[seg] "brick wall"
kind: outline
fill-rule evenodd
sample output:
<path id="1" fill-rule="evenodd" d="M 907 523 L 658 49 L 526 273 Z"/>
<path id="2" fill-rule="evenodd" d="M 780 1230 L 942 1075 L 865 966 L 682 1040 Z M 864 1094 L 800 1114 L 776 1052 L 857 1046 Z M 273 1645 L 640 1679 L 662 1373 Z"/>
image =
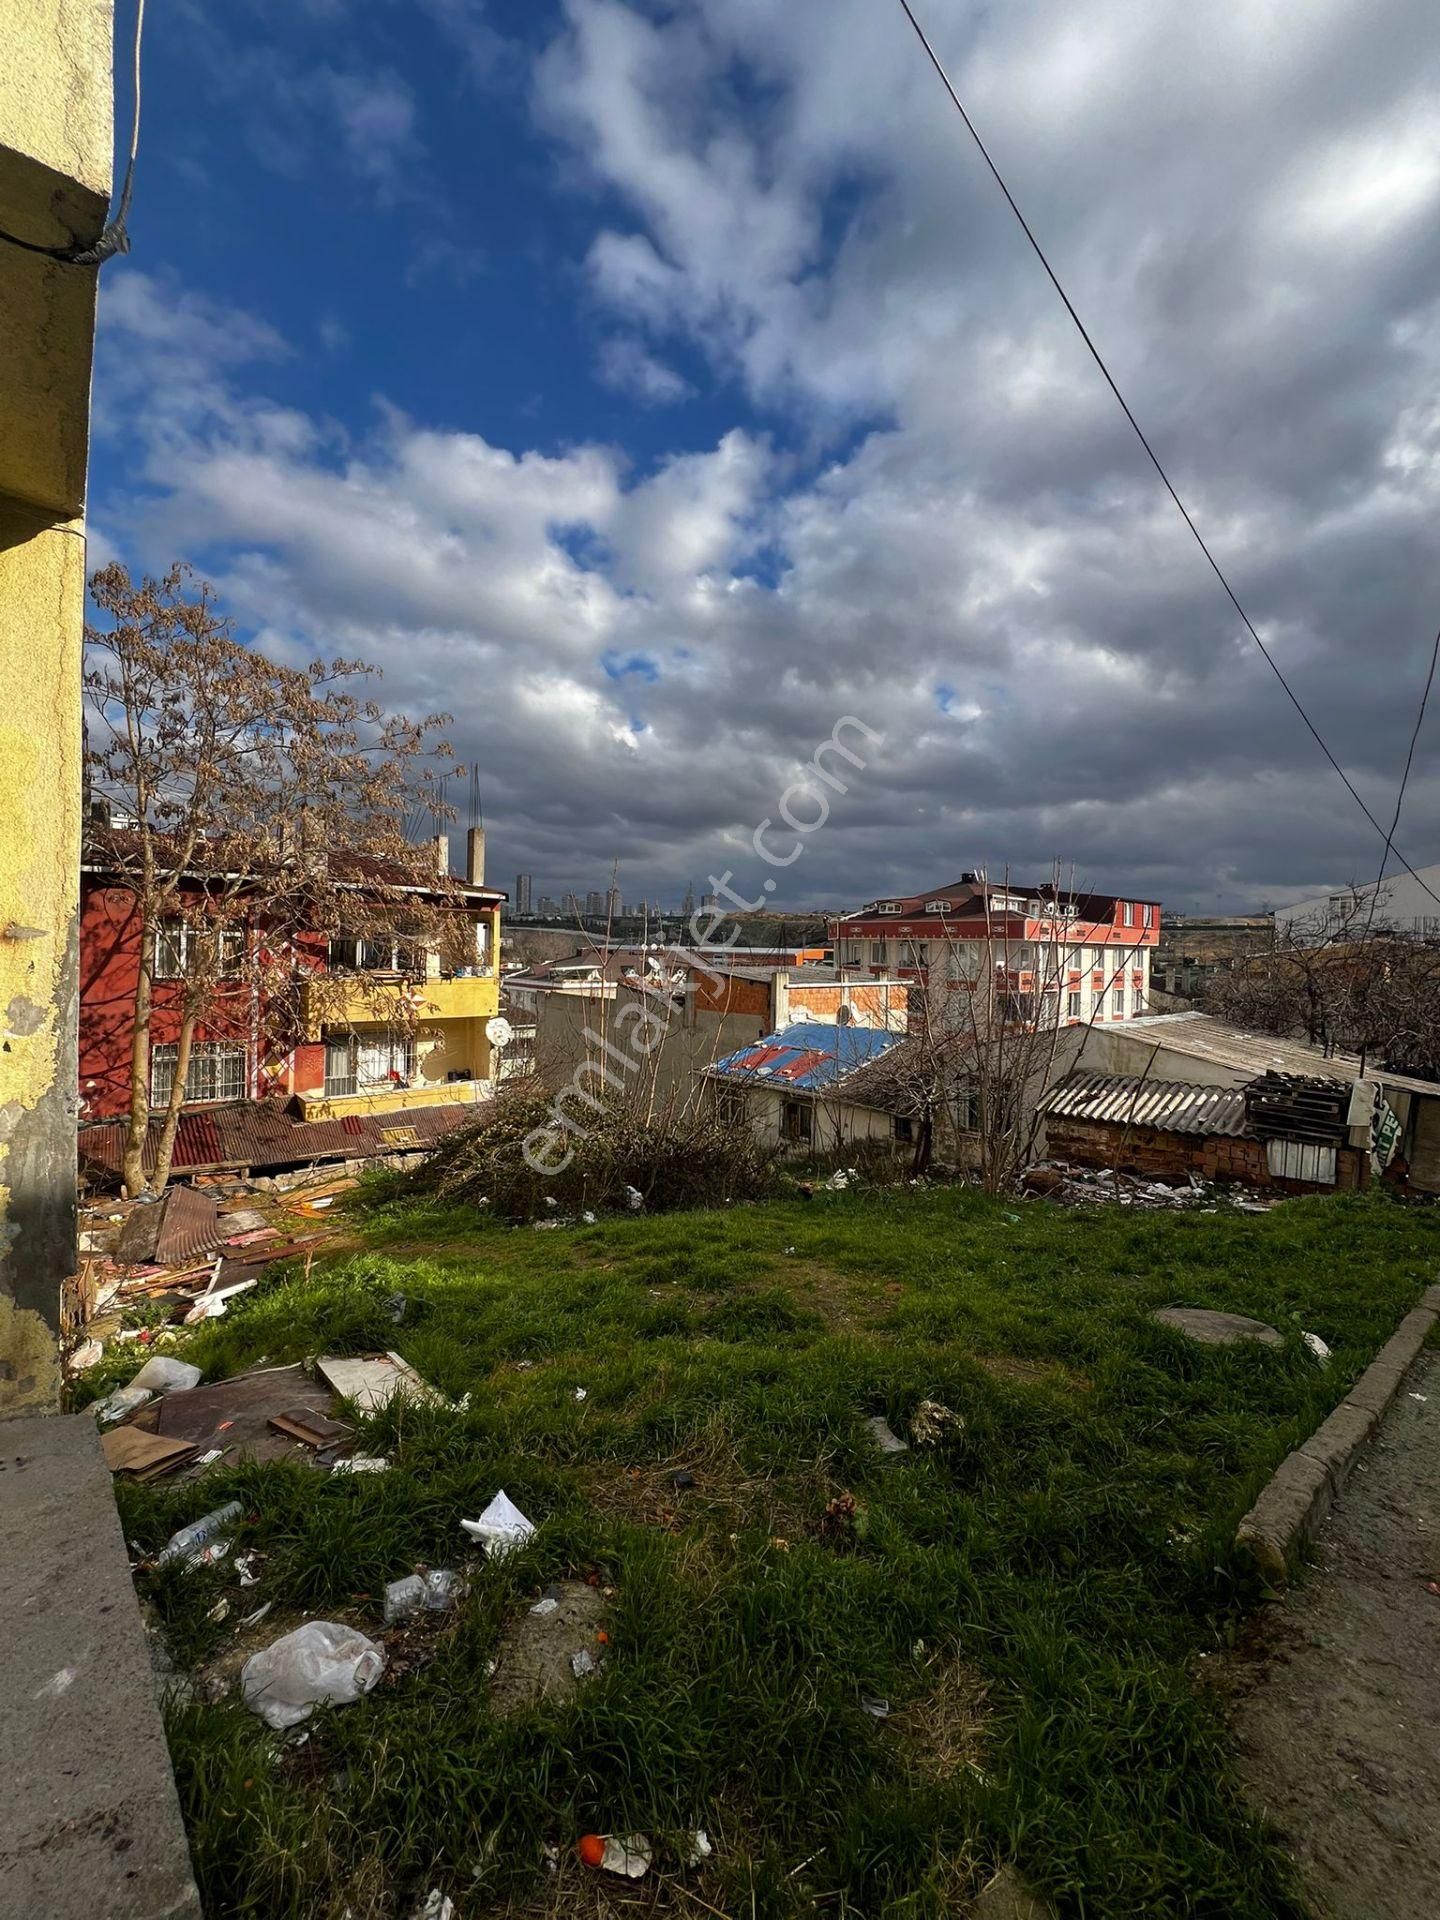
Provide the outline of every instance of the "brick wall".
<path id="1" fill-rule="evenodd" d="M 1045 1123 L 1048 1155 L 1079 1165 L 1112 1168 L 1154 1179 L 1184 1179 L 1192 1172 L 1203 1179 L 1238 1182 L 1295 1193 L 1324 1192 L 1335 1189 L 1271 1176 L 1263 1140 L 1174 1133 L 1150 1127 L 1051 1116 Z M 1347 1190 L 1369 1185 L 1369 1155 L 1347 1146 L 1338 1149 L 1336 1189 Z"/>

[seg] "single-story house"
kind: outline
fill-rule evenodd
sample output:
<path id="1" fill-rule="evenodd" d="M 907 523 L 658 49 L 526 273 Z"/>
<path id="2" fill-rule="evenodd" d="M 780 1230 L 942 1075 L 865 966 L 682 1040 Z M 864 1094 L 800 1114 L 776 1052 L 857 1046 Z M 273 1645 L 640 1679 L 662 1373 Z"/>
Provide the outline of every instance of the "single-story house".
<path id="1" fill-rule="evenodd" d="M 1194 1174 L 1207 1180 L 1233 1181 L 1295 1193 L 1351 1190 L 1368 1186 L 1373 1170 L 1366 1113 L 1364 1144 L 1351 1144 L 1360 1130 L 1348 1125 L 1354 1088 L 1346 1082 L 1268 1075 L 1239 1087 L 1197 1085 L 1128 1075 L 1078 1072 L 1053 1085 L 1040 1101 L 1047 1154 L 1073 1165 L 1107 1168 L 1152 1179 L 1176 1181 Z"/>
<path id="2" fill-rule="evenodd" d="M 1060 1083 L 1076 1076 L 1120 1077 L 1150 1086 L 1244 1090 L 1270 1083 L 1269 1107 L 1255 1097 L 1248 1108 L 1253 1140 L 1288 1138 L 1325 1146 L 1354 1148 L 1382 1166 L 1402 1165 L 1407 1186 L 1420 1192 L 1440 1193 L 1440 1083 L 1395 1073 L 1345 1054 L 1329 1054 L 1300 1040 L 1246 1031 L 1197 1011 L 1135 1017 L 1122 1024 L 1073 1029 L 1062 1035 L 1054 1066 L 1056 1078 L 1041 1105 L 1047 1108 Z M 1311 1180 L 1311 1185 L 1340 1185 L 1346 1161 L 1337 1154 L 1334 1180 Z M 1048 1110 L 1045 1119 L 1045 1150 L 1057 1153 Z M 1057 1113 L 1060 1123 L 1096 1116 Z M 1343 1108 L 1343 1126 L 1334 1118 L 1336 1108 Z"/>
<path id="3" fill-rule="evenodd" d="M 914 1139 L 917 1123 L 898 1072 L 890 1083 L 880 1065 L 889 1058 L 899 1066 L 907 1036 L 881 1028 L 804 1021 L 770 1033 L 717 1061 L 702 1074 L 720 1108 L 746 1119 L 759 1139 L 797 1156 L 823 1155 L 866 1142 L 907 1148 Z"/>

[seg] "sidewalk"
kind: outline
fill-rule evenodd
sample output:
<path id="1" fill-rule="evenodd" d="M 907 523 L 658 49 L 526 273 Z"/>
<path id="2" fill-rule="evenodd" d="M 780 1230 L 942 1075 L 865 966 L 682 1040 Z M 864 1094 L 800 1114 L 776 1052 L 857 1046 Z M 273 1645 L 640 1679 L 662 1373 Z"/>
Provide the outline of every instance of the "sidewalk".
<path id="1" fill-rule="evenodd" d="M 1427 1591 L 1427 1582 L 1440 1576 L 1440 1354 L 1423 1352 L 1347 1483 L 1317 1542 L 1316 1565 L 1303 1581 L 1262 1614 L 1255 1643 L 1234 1663 L 1230 1719 L 1238 1769 L 1254 1809 L 1270 1821 L 1281 1844 L 1294 1860 L 1307 1897 L 1324 1920 L 1431 1920 L 1440 1910 L 1440 1598 Z"/>
<path id="2" fill-rule="evenodd" d="M 156 1686 L 110 1483 L 92 1416 L 31 1417 L 0 1423 L 0 1768 L 0 1914 L 41 1920 L 198 1920 L 201 1914 L 158 1707 Z"/>

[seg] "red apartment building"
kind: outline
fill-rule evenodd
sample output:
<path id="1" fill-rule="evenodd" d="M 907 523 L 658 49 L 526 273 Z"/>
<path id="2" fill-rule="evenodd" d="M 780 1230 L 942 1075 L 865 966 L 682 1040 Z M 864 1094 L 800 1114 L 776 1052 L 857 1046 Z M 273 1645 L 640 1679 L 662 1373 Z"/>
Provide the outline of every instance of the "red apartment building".
<path id="1" fill-rule="evenodd" d="M 443 896 L 467 924 L 459 962 L 384 939 L 314 944 L 294 957 L 306 980 L 298 1008 L 287 1006 L 283 1027 L 253 984 L 255 970 L 236 966 L 234 990 L 219 989 L 193 1046 L 184 1103 L 185 1109 L 229 1109 L 264 1101 L 271 1116 L 280 1108 L 295 1122 L 344 1122 L 353 1135 L 359 1121 L 394 1114 L 407 1123 L 434 1108 L 458 1109 L 490 1096 L 496 1078 L 489 1030 L 498 1010 L 500 909 L 507 895 L 483 884 L 483 838 L 475 834 L 468 850 L 468 878 Z M 86 852 L 81 873 L 79 1071 L 83 1158 L 90 1123 L 126 1113 L 141 933 L 135 899 L 115 858 L 107 858 L 102 835 Z M 240 954 L 240 942 L 264 939 L 262 926 L 234 927 L 206 937 L 176 918 L 155 931 L 149 1094 L 152 1110 L 164 1108 L 172 1087 L 190 941 L 217 937 Z M 375 1017 L 378 1005 L 395 1008 L 402 994 L 413 1016 L 401 1022 Z M 221 1133 L 242 1142 L 244 1115 L 231 1115 Z M 448 872 L 448 842 L 442 834 L 435 845 L 440 872 Z M 197 870 L 193 891 L 203 894 L 207 875 Z M 325 977 L 326 987 L 311 994 L 309 983 Z M 306 1157 L 302 1140 L 292 1158 Z M 228 1160 L 246 1157 L 238 1145 Z"/>
<path id="2" fill-rule="evenodd" d="M 913 979 L 934 990 L 962 990 L 986 965 L 1002 969 L 1019 1006 L 1046 1025 L 1120 1021 L 1145 1012 L 1149 1000 L 1151 954 L 1160 934 L 1160 903 L 1062 887 L 989 880 L 984 872 L 966 872 L 957 882 L 919 893 L 879 897 L 835 921 L 835 963 L 848 973 Z"/>

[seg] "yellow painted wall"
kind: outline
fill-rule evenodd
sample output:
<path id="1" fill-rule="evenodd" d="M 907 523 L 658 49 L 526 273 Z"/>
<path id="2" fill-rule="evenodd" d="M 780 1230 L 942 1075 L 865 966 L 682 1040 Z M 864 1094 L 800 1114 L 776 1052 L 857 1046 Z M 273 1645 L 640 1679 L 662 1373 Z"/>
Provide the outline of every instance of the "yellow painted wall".
<path id="1" fill-rule="evenodd" d="M 81 660 L 85 582 L 83 511 L 97 271 L 3 245 L 0 249 L 0 1415 L 55 1402 L 59 1388 L 56 1348 L 61 1282 L 74 1265 L 78 864 L 81 815 Z M 111 186 L 113 0 L 0 0 L 0 226 L 40 246 L 92 245 L 103 228 Z"/>
<path id="2" fill-rule="evenodd" d="M 80 661 L 85 585 L 84 542 L 79 526 L 44 527 L 33 512 L 0 499 L 0 1294 L 11 1296 L 13 1311 L 0 1317 L 0 1412 L 55 1398 L 53 1326 L 58 1318 L 59 1279 L 73 1264 L 74 1188 L 76 931 L 80 816 Z M 37 1373 L 34 1362 L 37 1328 L 47 1330 L 49 1365 Z M 4 937 L 11 927 L 36 930 L 37 938 Z"/>
<path id="3" fill-rule="evenodd" d="M 0 15 L 0 146 L 9 147 L 104 200 L 111 190 L 112 90 L 110 83 L 113 0 L 5 0 Z"/>

